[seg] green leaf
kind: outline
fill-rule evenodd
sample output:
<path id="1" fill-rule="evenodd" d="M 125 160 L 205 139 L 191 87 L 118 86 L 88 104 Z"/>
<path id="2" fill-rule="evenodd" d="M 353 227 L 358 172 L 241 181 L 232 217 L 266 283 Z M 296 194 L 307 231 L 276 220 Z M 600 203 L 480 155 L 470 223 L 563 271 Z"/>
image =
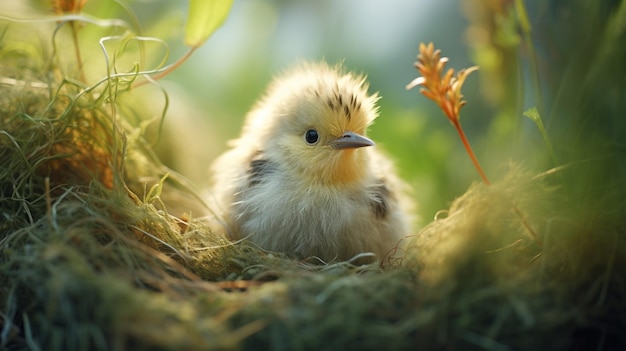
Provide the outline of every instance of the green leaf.
<path id="1" fill-rule="evenodd" d="M 234 0 L 190 0 L 188 16 L 185 32 L 185 44 L 192 47 L 198 47 L 204 43 L 216 29 L 222 25 L 226 18 Z"/>
<path id="2" fill-rule="evenodd" d="M 523 0 L 515 0 L 515 8 L 518 15 L 518 18 L 522 31 L 526 33 L 530 33 L 532 29 L 528 15 L 526 9 L 526 7 Z"/>
<path id="3" fill-rule="evenodd" d="M 541 118 L 538 111 L 536 107 L 533 107 L 527 110 L 528 111 L 523 112 L 523 115 L 529 118 L 535 122 L 536 124 L 541 123 Z"/>

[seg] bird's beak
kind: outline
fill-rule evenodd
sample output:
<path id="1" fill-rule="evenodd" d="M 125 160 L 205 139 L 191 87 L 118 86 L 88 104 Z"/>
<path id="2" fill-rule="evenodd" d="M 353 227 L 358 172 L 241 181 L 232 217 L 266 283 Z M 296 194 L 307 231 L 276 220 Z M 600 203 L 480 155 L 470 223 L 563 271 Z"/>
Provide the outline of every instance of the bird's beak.
<path id="1" fill-rule="evenodd" d="M 364 136 L 351 132 L 345 132 L 341 137 L 331 141 L 330 144 L 333 148 L 338 149 L 342 149 L 357 148 L 376 145 L 371 139 Z"/>

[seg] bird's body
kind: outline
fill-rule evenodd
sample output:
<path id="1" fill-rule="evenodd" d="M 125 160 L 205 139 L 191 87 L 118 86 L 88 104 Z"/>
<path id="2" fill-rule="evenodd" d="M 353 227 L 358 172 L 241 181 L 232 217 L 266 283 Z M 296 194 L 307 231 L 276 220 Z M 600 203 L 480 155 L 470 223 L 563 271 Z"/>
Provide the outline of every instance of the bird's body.
<path id="1" fill-rule="evenodd" d="M 401 237 L 409 232 L 409 224 L 404 208 L 408 202 L 402 193 L 402 184 L 395 174 L 391 162 L 370 145 L 374 143 L 364 136 L 367 128 L 377 116 L 376 97 L 368 95 L 364 78 L 342 73 L 340 68 L 332 68 L 324 64 L 304 64 L 273 82 L 267 94 L 248 115 L 241 137 L 234 142 L 233 148 L 220 157 L 212 167 L 215 176 L 213 191 L 218 201 L 218 210 L 229 234 L 234 239 L 246 238 L 271 251 L 282 252 L 297 258 L 317 257 L 325 261 L 344 260 L 365 252 L 371 252 L 381 258 L 396 245 Z"/>

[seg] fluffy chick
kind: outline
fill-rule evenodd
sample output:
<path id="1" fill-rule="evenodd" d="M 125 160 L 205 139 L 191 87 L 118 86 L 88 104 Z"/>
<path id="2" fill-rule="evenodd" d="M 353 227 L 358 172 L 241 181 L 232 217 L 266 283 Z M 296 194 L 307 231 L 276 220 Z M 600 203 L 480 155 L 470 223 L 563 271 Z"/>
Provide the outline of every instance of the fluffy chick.
<path id="1" fill-rule="evenodd" d="M 216 196 L 221 219 L 232 239 L 245 238 L 270 251 L 282 252 L 296 258 L 317 257 L 325 261 L 346 260 L 360 253 L 372 252 L 381 260 L 409 230 L 409 221 L 405 209 L 411 204 L 403 193 L 403 185 L 396 175 L 391 162 L 374 148 L 374 142 L 365 136 L 366 130 L 377 116 L 377 95 L 367 95 L 368 86 L 364 77 L 342 72 L 342 67 L 308 63 L 300 65 L 273 81 L 266 94 L 249 113 L 240 138 L 232 142 L 232 148 L 221 156 L 213 166 L 214 181 L 213 192 Z"/>

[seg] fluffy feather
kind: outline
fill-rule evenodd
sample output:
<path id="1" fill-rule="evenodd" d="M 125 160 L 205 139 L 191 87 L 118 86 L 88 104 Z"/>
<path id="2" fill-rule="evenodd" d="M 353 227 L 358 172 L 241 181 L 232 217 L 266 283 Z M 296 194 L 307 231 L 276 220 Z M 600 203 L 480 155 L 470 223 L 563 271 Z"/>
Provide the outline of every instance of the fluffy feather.
<path id="1" fill-rule="evenodd" d="M 371 252 L 382 258 L 409 230 L 409 221 L 405 209 L 410 204 L 403 192 L 403 185 L 397 177 L 390 161 L 375 149 L 365 135 L 367 129 L 377 116 L 377 95 L 367 95 L 368 86 L 364 77 L 342 72 L 341 67 L 310 63 L 300 65 L 273 81 L 266 94 L 249 113 L 240 138 L 232 142 L 232 148 L 220 157 L 213 166 L 214 181 L 213 192 L 218 198 L 218 211 L 228 233 L 234 239 L 246 238 L 268 250 L 286 253 L 297 258 L 316 256 L 326 261 L 348 259 L 360 253 Z M 313 129 L 320 137 L 313 143 L 309 143 L 304 134 Z"/>

